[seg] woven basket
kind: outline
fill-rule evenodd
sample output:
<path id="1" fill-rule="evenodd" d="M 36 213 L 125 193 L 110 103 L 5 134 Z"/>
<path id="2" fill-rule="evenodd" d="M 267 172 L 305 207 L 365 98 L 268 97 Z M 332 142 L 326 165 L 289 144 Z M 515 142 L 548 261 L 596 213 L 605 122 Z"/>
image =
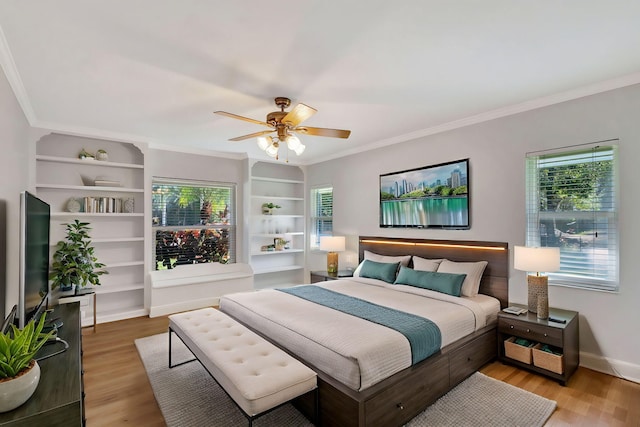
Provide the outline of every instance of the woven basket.
<path id="1" fill-rule="evenodd" d="M 563 355 L 559 355 L 553 354 L 545 351 L 539 350 L 543 345 L 539 343 L 533 347 L 533 364 L 538 367 L 560 374 L 564 373 L 563 372 Z"/>
<path id="2" fill-rule="evenodd" d="M 511 337 L 504 341 L 505 353 L 506 357 L 528 364 L 532 364 L 532 349 L 534 345 L 533 343 L 528 347 L 523 346 L 515 343 L 516 337 Z"/>

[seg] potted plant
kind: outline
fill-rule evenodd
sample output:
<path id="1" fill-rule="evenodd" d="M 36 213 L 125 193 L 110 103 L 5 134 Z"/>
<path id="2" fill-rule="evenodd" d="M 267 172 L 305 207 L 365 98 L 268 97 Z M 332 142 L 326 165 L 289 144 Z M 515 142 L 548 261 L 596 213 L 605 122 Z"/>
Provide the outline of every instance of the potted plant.
<path id="1" fill-rule="evenodd" d="M 53 334 L 53 330 L 47 333 L 41 333 L 45 323 L 45 315 L 43 314 L 36 326 L 34 319 L 30 320 L 25 327 L 21 330 L 12 325 L 12 330 L 6 333 L 0 333 L 0 412 L 6 412 L 14 409 L 26 402 L 34 392 L 39 382 L 40 376 L 40 367 L 34 358 L 36 353 Z"/>
<path id="2" fill-rule="evenodd" d="M 289 242 L 289 241 L 282 238 L 275 238 L 274 241 L 275 250 L 280 251 L 284 250 Z"/>
<path id="3" fill-rule="evenodd" d="M 276 209 L 282 207 L 278 205 L 270 202 L 268 203 L 264 203 L 262 206 L 262 213 L 266 215 L 272 215 L 274 209 Z"/>
<path id="4" fill-rule="evenodd" d="M 89 235 L 90 228 L 89 223 L 81 222 L 77 219 L 72 223 L 64 224 L 66 227 L 66 240 L 57 242 L 57 248 L 53 256 L 53 261 L 50 274 L 51 285 L 52 289 L 59 287 L 61 291 L 68 291 L 80 287 L 100 285 L 100 275 L 109 273 L 101 269 L 106 266 L 99 262 L 94 254 L 94 249 L 91 245 L 91 239 Z"/>

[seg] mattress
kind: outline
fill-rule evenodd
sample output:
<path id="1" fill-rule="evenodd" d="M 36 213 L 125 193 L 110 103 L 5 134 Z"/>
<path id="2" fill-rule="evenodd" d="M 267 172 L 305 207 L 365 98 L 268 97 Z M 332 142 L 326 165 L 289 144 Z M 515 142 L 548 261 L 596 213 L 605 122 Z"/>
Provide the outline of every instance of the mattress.
<path id="1" fill-rule="evenodd" d="M 410 366 L 411 362 L 411 348 L 405 336 L 394 330 L 273 289 L 255 292 L 231 294 L 220 298 L 220 310 L 249 326 L 352 389 L 361 391 Z M 443 347 L 495 321 L 499 307 L 498 300 L 485 295 L 470 298 L 453 296 L 410 286 L 388 284 L 379 280 L 363 278 L 346 278 L 314 284 L 340 293 L 430 319 L 440 328 Z"/>

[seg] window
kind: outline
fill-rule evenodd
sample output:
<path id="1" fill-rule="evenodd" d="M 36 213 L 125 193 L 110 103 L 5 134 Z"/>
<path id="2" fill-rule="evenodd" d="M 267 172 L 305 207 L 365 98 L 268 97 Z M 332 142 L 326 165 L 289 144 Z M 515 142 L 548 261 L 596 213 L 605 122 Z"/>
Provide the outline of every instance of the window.
<path id="1" fill-rule="evenodd" d="M 617 147 L 610 145 L 613 140 L 596 145 L 582 146 L 572 151 L 536 153 L 528 154 L 526 160 L 526 179 L 527 231 L 526 242 L 528 246 L 559 247 L 561 256 L 560 272 L 549 273 L 550 283 L 602 290 L 616 291 L 618 287 L 618 254 Z"/>
<path id="2" fill-rule="evenodd" d="M 311 190 L 311 232 L 310 245 L 311 249 L 319 249 L 320 236 L 331 236 L 333 231 L 333 187 L 324 187 L 322 188 L 316 188 Z"/>
<path id="3" fill-rule="evenodd" d="M 169 269 L 178 265 L 211 262 L 230 263 L 235 262 L 235 184 L 215 183 L 196 181 L 182 181 L 154 177 L 152 187 L 152 205 L 153 229 L 155 236 L 155 269 Z"/>

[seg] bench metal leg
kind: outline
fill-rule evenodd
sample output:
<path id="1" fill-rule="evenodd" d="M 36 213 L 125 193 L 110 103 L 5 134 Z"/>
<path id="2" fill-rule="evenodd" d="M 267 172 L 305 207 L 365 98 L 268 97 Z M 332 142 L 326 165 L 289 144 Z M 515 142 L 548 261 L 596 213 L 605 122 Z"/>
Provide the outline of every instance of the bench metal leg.
<path id="1" fill-rule="evenodd" d="M 169 329 L 168 333 L 169 337 L 169 353 L 168 351 L 169 367 L 170 369 L 174 367 L 180 366 L 197 360 L 196 358 L 191 359 L 177 364 L 172 364 L 172 335 L 176 333 L 170 328 Z"/>

